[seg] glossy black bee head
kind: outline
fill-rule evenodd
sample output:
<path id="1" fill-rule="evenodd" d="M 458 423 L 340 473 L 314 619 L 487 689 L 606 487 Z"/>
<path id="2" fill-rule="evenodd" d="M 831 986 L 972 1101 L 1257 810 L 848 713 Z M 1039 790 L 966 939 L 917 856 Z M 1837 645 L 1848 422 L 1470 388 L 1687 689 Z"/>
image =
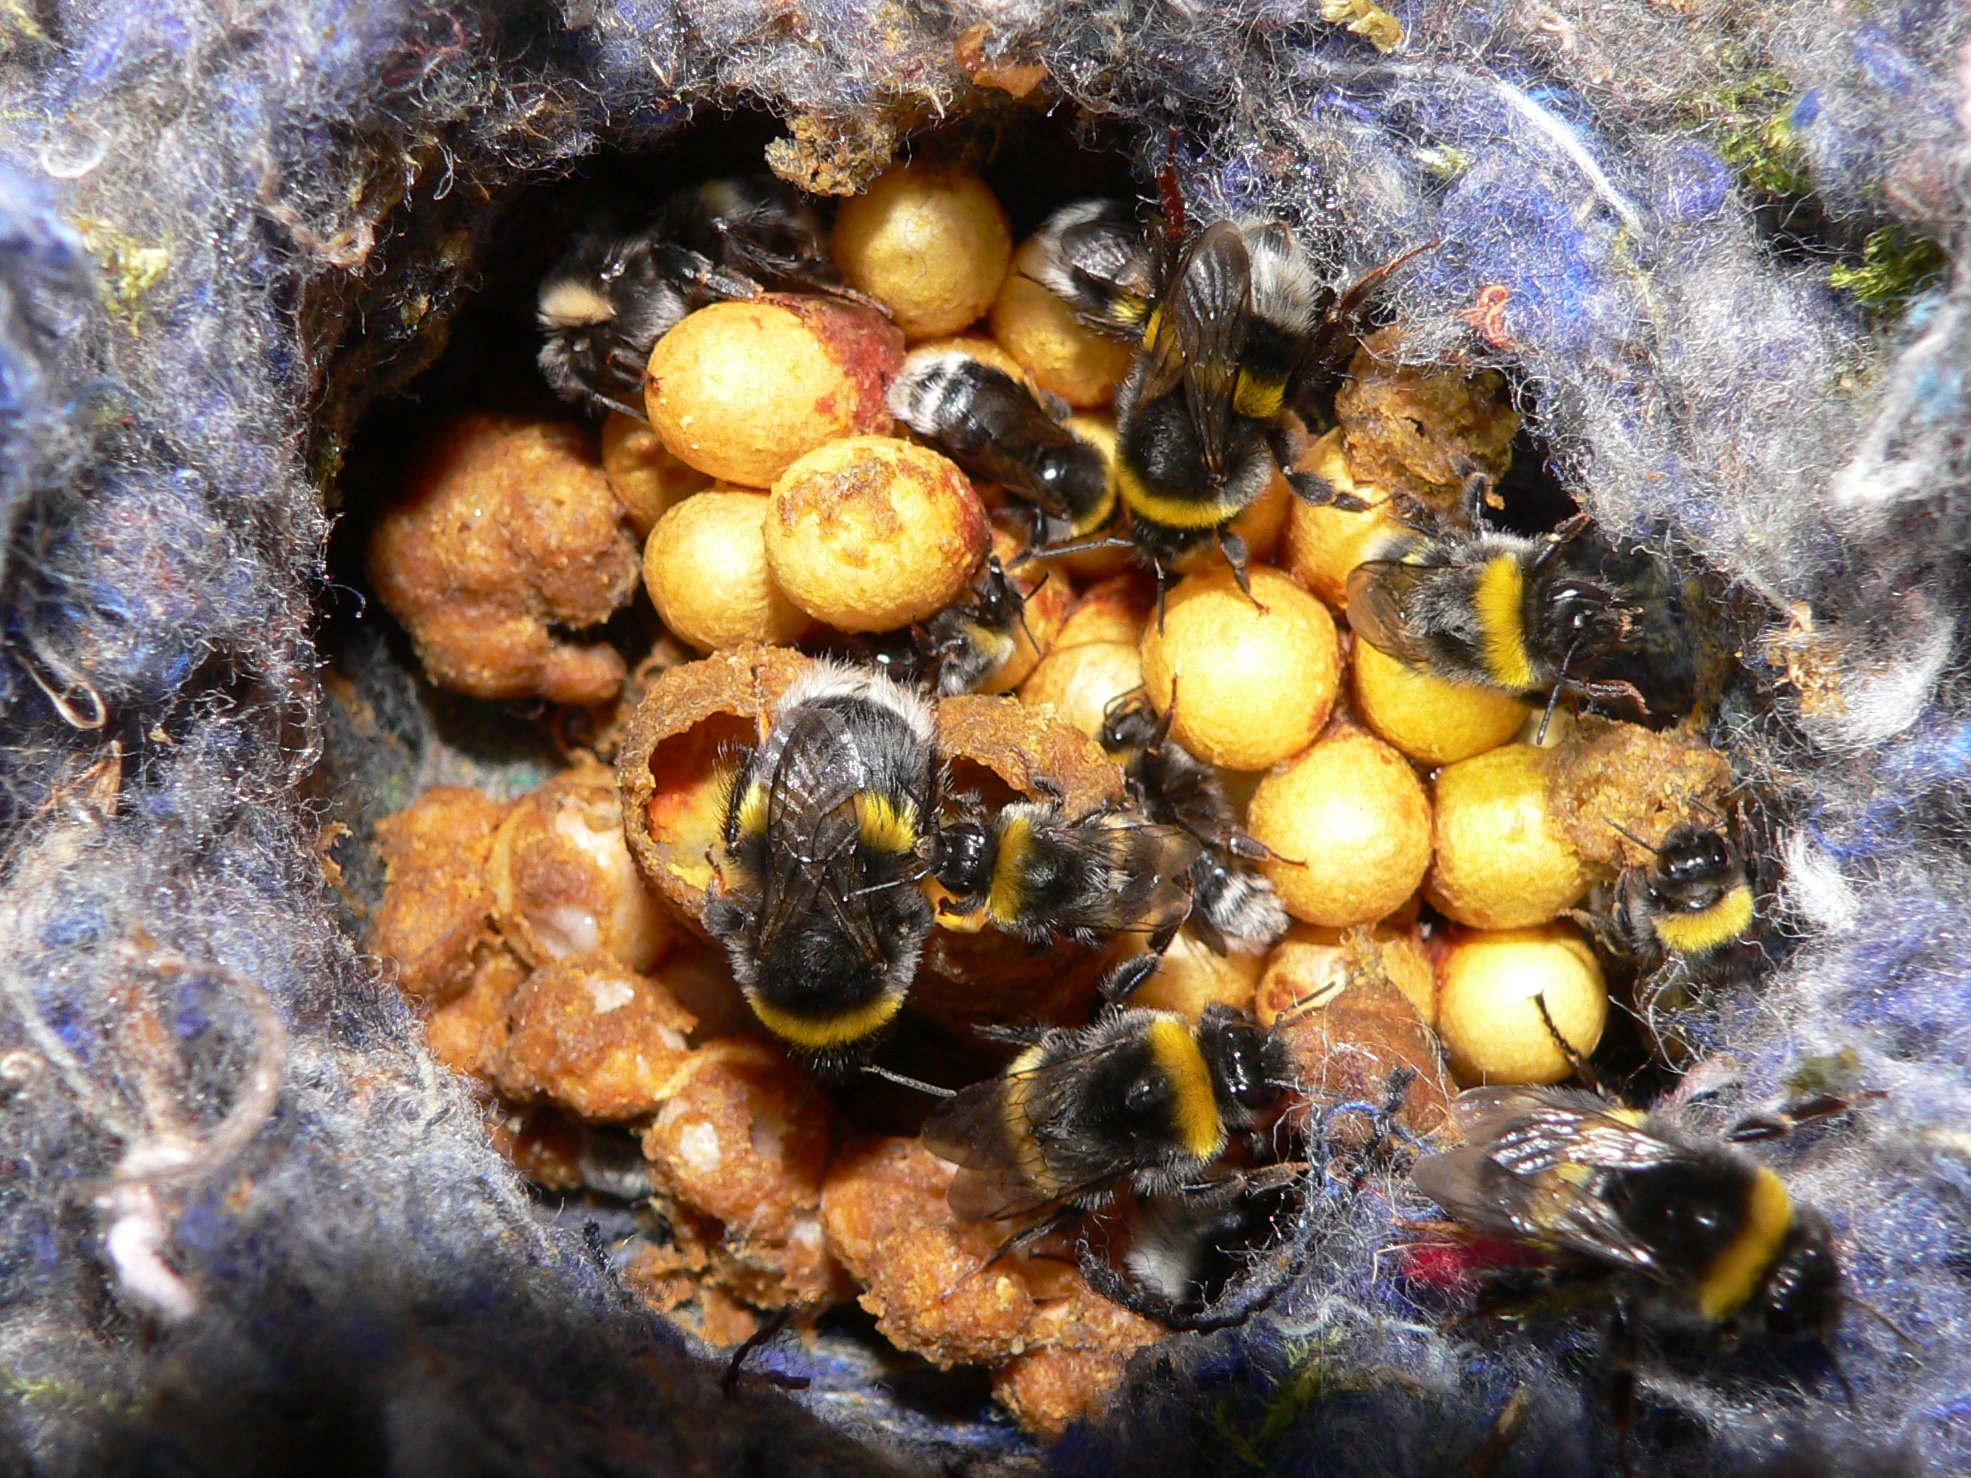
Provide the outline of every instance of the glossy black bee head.
<path id="1" fill-rule="evenodd" d="M 1809 1208 L 1798 1208 L 1779 1253 L 1756 1297 L 1756 1311 L 1767 1330 L 1784 1337 L 1828 1339 L 1838 1326 L 1844 1301 L 1844 1276 L 1833 1246 L 1831 1231 L 1824 1218 Z"/>
<path id="2" fill-rule="evenodd" d="M 1657 871 L 1665 883 L 1683 888 L 1717 879 L 1732 869 L 1734 859 L 1731 848 L 1715 829 L 1700 830 L 1681 828 L 1669 836 L 1659 854 Z"/>
<path id="3" fill-rule="evenodd" d="M 990 891 L 997 850 L 994 834 L 985 823 L 975 820 L 962 820 L 941 827 L 938 837 L 933 874 L 940 886 L 959 899 L 972 900 L 981 899 Z"/>
<path id="4" fill-rule="evenodd" d="M 1046 449 L 1035 457 L 1032 469 L 1045 507 L 1059 506 L 1080 512 L 1098 507 L 1106 499 L 1108 487 L 1108 466 L 1100 450 L 1092 444 L 1077 440 L 1070 445 Z"/>
<path id="5" fill-rule="evenodd" d="M 1100 740 L 1102 746 L 1112 754 L 1144 748 L 1155 740 L 1159 717 L 1148 704 L 1140 701 L 1120 702 L 1106 714 Z"/>
<path id="6" fill-rule="evenodd" d="M 1197 1028 L 1198 1045 L 1211 1071 L 1215 1096 L 1227 1110 L 1242 1110 L 1246 1118 L 1264 1111 L 1278 1100 L 1283 1090 L 1285 1067 L 1283 1043 L 1243 1014 L 1222 1005 L 1213 1005 L 1204 1011 Z"/>
<path id="7" fill-rule="evenodd" d="M 1605 587 L 1589 581 L 1572 578 L 1555 579 L 1544 593 L 1544 623 L 1554 646 L 1562 652 L 1578 644 L 1584 650 L 1613 645 L 1626 637 L 1633 623 L 1633 611 Z"/>

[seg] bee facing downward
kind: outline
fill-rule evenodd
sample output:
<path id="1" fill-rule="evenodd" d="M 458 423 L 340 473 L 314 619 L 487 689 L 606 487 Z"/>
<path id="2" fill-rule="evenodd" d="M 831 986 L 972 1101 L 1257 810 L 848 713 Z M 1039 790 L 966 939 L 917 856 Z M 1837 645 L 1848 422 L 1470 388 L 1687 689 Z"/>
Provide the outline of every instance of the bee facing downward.
<path id="1" fill-rule="evenodd" d="M 561 398 L 642 418 L 642 377 L 655 343 L 689 312 L 714 301 L 755 297 L 768 287 L 839 289 L 816 218 L 792 190 L 769 176 L 716 181 L 671 195 L 645 226 L 625 231 L 600 226 L 581 236 L 542 281 L 537 299 L 537 322 L 545 337 L 538 361 L 543 375 Z"/>
<path id="2" fill-rule="evenodd" d="M 888 407 L 894 416 L 947 452 L 967 473 L 995 483 L 1039 509 L 1043 519 L 1035 543 L 1086 536 L 1109 521 L 1115 505 L 1107 459 L 1099 448 L 1077 437 L 1059 423 L 1070 413 L 1065 403 L 1051 409 L 1012 376 L 957 349 L 911 355 L 887 393 Z"/>
<path id="3" fill-rule="evenodd" d="M 1636 1112 L 1578 1091 L 1515 1087 L 1470 1089 L 1453 1103 L 1454 1121 L 1468 1139 L 1460 1148 L 1420 1159 L 1411 1171 L 1416 1186 L 1464 1226 L 1544 1256 L 1540 1287 L 1555 1291 L 1595 1287 L 1607 1292 L 1616 1310 L 1607 1351 L 1616 1376 L 1615 1417 L 1624 1459 L 1637 1344 L 1644 1332 L 1681 1332 L 1715 1348 L 1749 1333 L 1827 1342 L 1837 1327 L 1844 1304 L 1844 1280 L 1825 1218 L 1795 1202 L 1778 1175 L 1722 1142 L 1689 1134 L 1663 1115 Z"/>
<path id="4" fill-rule="evenodd" d="M 1079 321 L 1096 331 L 1135 345 L 1142 340 L 1157 292 L 1155 255 L 1131 205 L 1119 199 L 1090 199 L 1066 206 L 1050 217 L 1037 234 L 1040 262 L 1034 278 L 1070 306 Z"/>
<path id="5" fill-rule="evenodd" d="M 1217 953 L 1263 954 L 1287 931 L 1289 920 L 1269 881 L 1251 869 L 1249 862 L 1267 859 L 1271 853 L 1241 829 L 1215 770 L 1168 737 L 1173 703 L 1162 719 L 1142 697 L 1119 704 L 1106 718 L 1100 738 L 1104 748 L 1120 762 L 1137 804 L 1151 820 L 1180 826 L 1202 845 L 1190 872 L 1193 899 L 1189 923 Z"/>
<path id="6" fill-rule="evenodd" d="M 855 1069 L 903 1005 L 934 916 L 921 887 L 920 843 L 936 815 L 938 774 L 932 714 L 925 700 L 881 676 L 819 661 L 789 688 L 771 715 L 770 728 L 734 777 L 723 838 L 732 876 L 716 874 L 705 912 L 707 929 L 725 943 L 736 978 L 758 1020 L 793 1051 L 830 1076 Z"/>
<path id="7" fill-rule="evenodd" d="M 1603 681 L 1579 675 L 1580 668 L 1610 654 L 1631 636 L 1637 612 L 1616 589 L 1570 562 L 1567 545 L 1587 523 L 1583 513 L 1542 538 L 1528 538 L 1486 530 L 1475 516 L 1484 479 L 1473 477 L 1465 499 L 1475 518 L 1470 529 L 1400 536 L 1350 573 L 1347 584 L 1348 621 L 1357 635 L 1390 656 L 1454 682 L 1490 688 L 1524 697 L 1570 691 L 1643 705 L 1641 693 L 1627 681 Z"/>

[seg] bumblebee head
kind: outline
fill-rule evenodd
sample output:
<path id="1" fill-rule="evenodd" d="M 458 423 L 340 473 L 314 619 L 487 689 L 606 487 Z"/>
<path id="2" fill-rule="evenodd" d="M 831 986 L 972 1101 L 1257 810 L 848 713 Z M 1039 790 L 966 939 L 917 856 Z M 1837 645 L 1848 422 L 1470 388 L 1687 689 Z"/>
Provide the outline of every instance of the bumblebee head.
<path id="1" fill-rule="evenodd" d="M 1681 828 L 1667 839 L 1659 854 L 1657 871 L 1665 883 L 1681 889 L 1716 880 L 1732 870 L 1734 861 L 1731 848 L 1717 831 Z"/>
<path id="2" fill-rule="evenodd" d="M 1231 1119 L 1249 1118 L 1271 1106 L 1281 1096 L 1284 1067 L 1281 1044 L 1269 1033 L 1241 1013 L 1217 1003 L 1205 1010 L 1197 1027 L 1197 1041 L 1211 1072 L 1214 1094 Z"/>
<path id="3" fill-rule="evenodd" d="M 1825 1219 L 1808 1208 L 1799 1208 L 1755 1302 L 1763 1326 L 1779 1336 L 1828 1339 L 1838 1326 L 1844 1300 L 1844 1278 Z"/>
<path id="4" fill-rule="evenodd" d="M 1109 470 L 1102 452 L 1092 444 L 1076 440 L 1071 445 L 1047 449 L 1036 458 L 1033 470 L 1045 506 L 1068 509 L 1077 521 L 1098 511 L 1108 498 Z"/>
<path id="5" fill-rule="evenodd" d="M 963 820 L 941 827 L 938 836 L 932 874 L 940 886 L 960 900 L 975 900 L 985 897 L 991 890 L 997 850 L 994 834 L 985 823 L 975 820 Z"/>

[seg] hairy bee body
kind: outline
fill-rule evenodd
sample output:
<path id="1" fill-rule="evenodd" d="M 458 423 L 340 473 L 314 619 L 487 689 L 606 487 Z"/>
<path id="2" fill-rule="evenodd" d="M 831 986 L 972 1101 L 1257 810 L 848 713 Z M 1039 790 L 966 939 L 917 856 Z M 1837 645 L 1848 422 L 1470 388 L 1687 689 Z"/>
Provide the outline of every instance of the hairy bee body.
<path id="1" fill-rule="evenodd" d="M 1202 845 L 1191 867 L 1192 905 L 1189 922 L 1217 952 L 1263 953 L 1286 932 L 1290 920 L 1268 881 L 1248 864 L 1267 853 L 1242 831 L 1215 770 L 1168 737 L 1165 727 L 1146 701 L 1132 701 L 1117 708 L 1105 722 L 1100 742 L 1122 766 L 1138 805 L 1151 820 L 1180 826 Z"/>
<path id="2" fill-rule="evenodd" d="M 1532 539 L 1485 530 L 1403 538 L 1351 572 L 1348 581 L 1348 616 L 1354 632 L 1388 655 L 1453 681 L 1530 697 L 1569 685 L 1596 694 L 1599 685 L 1576 676 L 1627 638 L 1633 615 L 1615 590 L 1568 563 L 1562 538 Z"/>
<path id="3" fill-rule="evenodd" d="M 1135 1009 L 1113 1010 L 1090 1026 L 1043 1031 L 999 1076 L 961 1091 L 926 1124 L 924 1139 L 933 1152 L 961 1167 L 948 1195 L 955 1211 L 972 1220 L 1007 1219 L 1042 1210 L 1099 1209 L 1125 1188 L 1140 1196 L 1175 1194 L 1199 1181 L 1225 1153 L 1236 1132 L 1252 1126 L 1287 1086 L 1285 1057 L 1279 1042 L 1242 1014 L 1213 1005 L 1194 1026 L 1175 1014 Z"/>
<path id="4" fill-rule="evenodd" d="M 565 399 L 642 418 L 642 376 L 656 342 L 690 312 L 713 301 L 755 296 L 768 287 L 831 287 L 837 282 L 815 216 L 789 188 L 768 176 L 716 181 L 672 195 L 646 224 L 625 231 L 602 225 L 581 235 L 540 283 L 536 320 L 545 337 L 538 363 L 550 386 Z"/>
<path id="5" fill-rule="evenodd" d="M 819 662 L 776 705 L 766 737 L 741 766 L 731 789 L 723 834 L 730 875 L 714 890 L 705 910 L 706 927 L 727 946 L 734 974 L 756 1016 L 778 1039 L 826 1072 L 857 1066 L 903 1005 L 934 915 L 921 887 L 920 844 L 936 813 L 939 776 L 932 717 L 925 700 L 879 675 Z"/>
<path id="6" fill-rule="evenodd" d="M 1104 525 L 1113 514 L 1115 501 L 1107 460 L 1099 448 L 1078 438 L 1059 423 L 1068 410 L 1061 404 L 1055 414 L 1013 377 L 958 350 L 913 356 L 888 391 L 888 407 L 894 416 L 946 452 L 970 474 L 995 483 L 1039 509 L 1056 528 L 1046 529 L 1047 537 L 1080 537 Z"/>
<path id="7" fill-rule="evenodd" d="M 1156 260 L 1131 204 L 1122 200 L 1094 199 L 1074 203 L 1053 214 L 1037 234 L 1041 254 L 1035 279 L 1070 306 L 1078 320 L 1095 331 L 1135 344 L 1142 338 L 1156 295 Z"/>
<path id="8" fill-rule="evenodd" d="M 1177 827 L 1153 824 L 1125 810 L 1109 809 L 1070 819 L 1054 801 L 1012 803 L 984 820 L 964 820 L 942 827 L 935 876 L 951 897 L 946 910 L 960 915 L 981 912 L 997 928 L 1039 945 L 1066 937 L 1091 946 L 1116 931 L 1141 930 L 1156 935 L 1174 932 L 1191 907 L 1187 874 L 1198 846 Z"/>
<path id="9" fill-rule="evenodd" d="M 1468 1140 L 1461 1148 L 1420 1159 L 1412 1171 L 1416 1186 L 1468 1228 L 1541 1253 L 1556 1280 L 1603 1284 L 1629 1324 L 1639 1328 L 1679 1328 L 1722 1339 L 1753 1332 L 1826 1341 L 1838 1322 L 1843 1303 L 1843 1279 L 1824 1217 L 1796 1203 L 1778 1175 L 1722 1142 L 1689 1133 L 1664 1116 L 1621 1108 L 1589 1093 L 1535 1088 L 1488 1088 L 1468 1090 L 1454 1104 L 1454 1118 Z"/>

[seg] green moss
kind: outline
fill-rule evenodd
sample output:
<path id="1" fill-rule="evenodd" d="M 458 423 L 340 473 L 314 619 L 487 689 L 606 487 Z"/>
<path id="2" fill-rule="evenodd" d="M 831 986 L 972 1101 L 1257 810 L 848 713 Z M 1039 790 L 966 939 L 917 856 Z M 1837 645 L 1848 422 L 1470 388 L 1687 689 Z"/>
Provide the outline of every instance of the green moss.
<path id="1" fill-rule="evenodd" d="M 1789 121 L 1797 99 L 1791 83 L 1777 72 L 1759 72 L 1722 87 L 1692 96 L 1680 111 L 1680 122 L 1710 143 L 1722 159 L 1735 170 L 1748 189 L 1773 197 L 1803 197 L 1812 191 L 1805 153 Z"/>
<path id="2" fill-rule="evenodd" d="M 1850 293 L 1860 302 L 1871 307 L 1896 307 L 1906 302 L 1940 276 L 1947 263 L 1941 247 L 1932 239 L 1915 235 L 1897 224 L 1873 231 L 1865 240 L 1860 264 L 1837 263 L 1829 271 L 1829 284 L 1836 289 Z"/>

